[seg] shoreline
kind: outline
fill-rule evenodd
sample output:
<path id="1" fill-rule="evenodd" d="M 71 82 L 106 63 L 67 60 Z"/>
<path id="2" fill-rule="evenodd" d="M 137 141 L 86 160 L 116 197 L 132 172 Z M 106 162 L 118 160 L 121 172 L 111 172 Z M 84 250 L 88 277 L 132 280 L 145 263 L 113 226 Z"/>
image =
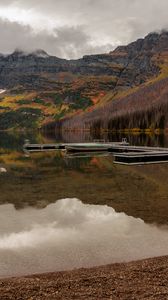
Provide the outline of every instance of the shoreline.
<path id="1" fill-rule="evenodd" d="M 86 269 L 84 268 L 67 271 L 39 274 L 18 277 L 6 278 L 0 278 L 0 300 L 17 300 L 21 299 L 30 300 L 79 299 L 83 299 L 87 300 L 96 299 L 113 299 L 138 299 L 136 300 L 144 299 L 168 299 L 168 256 L 163 256 L 161 257 L 151 258 L 125 263 L 117 263 L 109 265 L 101 266 Z"/>
<path id="2" fill-rule="evenodd" d="M 148 135 L 149 134 L 158 135 L 162 134 L 163 135 L 167 135 L 168 133 L 168 128 L 166 127 L 164 128 L 154 128 L 156 129 L 150 128 L 144 128 L 146 129 L 138 128 L 112 129 L 102 128 L 98 130 L 85 129 L 81 128 L 66 128 L 59 130 L 61 129 L 55 129 L 54 131 L 58 132 L 75 132 L 73 133 L 80 132 L 91 132 L 103 134 L 108 133 L 118 134 L 116 133 L 125 134 L 129 134 L 136 135 L 144 134 Z M 20 127 L 16 128 L 10 127 L 12 128 L 4 129 L 0 129 L 0 132 L 11 133 L 31 133 L 38 132 L 36 133 L 42 132 L 40 133 L 49 132 L 53 132 L 53 131 L 53 130 L 42 128 L 44 127 L 26 128 L 22 128 Z"/>

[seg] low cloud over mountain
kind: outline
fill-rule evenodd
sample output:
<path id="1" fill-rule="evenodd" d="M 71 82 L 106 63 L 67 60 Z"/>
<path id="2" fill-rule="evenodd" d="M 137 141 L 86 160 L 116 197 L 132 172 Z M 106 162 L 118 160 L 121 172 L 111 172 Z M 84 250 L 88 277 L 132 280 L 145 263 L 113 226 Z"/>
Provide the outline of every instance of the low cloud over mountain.
<path id="1" fill-rule="evenodd" d="M 16 48 L 20 48 L 30 50 L 41 48 L 54 55 L 66 58 L 78 58 L 86 54 L 107 52 L 111 50 L 119 44 L 125 44 L 145 35 L 149 32 L 163 29 L 168 27 L 167 15 L 168 3 L 166 0 L 159 2 L 155 0 L 146 1 L 130 0 L 68 0 L 57 1 L 59 0 L 39 1 L 12 0 L 4 1 L 0 1 L 0 21 L 1 43 L 0 52 L 11 52 Z"/>

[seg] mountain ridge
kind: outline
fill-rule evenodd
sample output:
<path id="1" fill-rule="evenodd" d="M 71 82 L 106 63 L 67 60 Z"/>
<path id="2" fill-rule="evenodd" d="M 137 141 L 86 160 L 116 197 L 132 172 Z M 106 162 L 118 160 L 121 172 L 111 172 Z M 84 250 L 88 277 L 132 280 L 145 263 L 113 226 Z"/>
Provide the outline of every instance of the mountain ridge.
<path id="1" fill-rule="evenodd" d="M 144 39 L 140 39 L 126 46 L 119 46 L 114 50 L 106 54 L 88 55 L 76 60 L 68 60 L 49 55 L 44 51 L 39 49 L 30 53 L 25 53 L 18 49 L 8 56 L 0 56 L 0 89 L 6 90 L 6 93 L 1 95 L 0 104 L 0 129 L 27 127 L 26 123 L 23 120 L 23 116 L 27 116 L 29 127 L 32 119 L 33 128 L 40 127 L 51 122 L 59 122 L 59 120 L 72 118 L 76 115 L 85 114 L 118 98 L 123 98 L 142 86 L 168 76 L 168 32 L 165 31 L 161 33 L 150 33 Z M 17 122 L 12 121 L 13 119 Z"/>

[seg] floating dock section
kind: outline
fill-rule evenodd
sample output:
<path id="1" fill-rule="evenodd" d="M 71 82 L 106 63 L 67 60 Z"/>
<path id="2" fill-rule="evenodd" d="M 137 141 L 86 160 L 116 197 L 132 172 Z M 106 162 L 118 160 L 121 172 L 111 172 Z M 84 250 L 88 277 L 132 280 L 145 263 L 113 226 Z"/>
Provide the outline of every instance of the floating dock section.
<path id="1" fill-rule="evenodd" d="M 61 144 L 24 144 L 23 149 L 25 150 L 23 151 L 32 152 L 36 152 L 47 151 L 60 150 L 65 149 L 65 146 Z"/>
<path id="2" fill-rule="evenodd" d="M 114 163 L 129 165 L 145 164 L 158 163 L 163 163 L 167 161 L 168 163 L 168 151 L 166 152 L 162 151 L 154 152 L 156 151 L 151 151 L 149 152 L 131 153 L 114 154 Z"/>

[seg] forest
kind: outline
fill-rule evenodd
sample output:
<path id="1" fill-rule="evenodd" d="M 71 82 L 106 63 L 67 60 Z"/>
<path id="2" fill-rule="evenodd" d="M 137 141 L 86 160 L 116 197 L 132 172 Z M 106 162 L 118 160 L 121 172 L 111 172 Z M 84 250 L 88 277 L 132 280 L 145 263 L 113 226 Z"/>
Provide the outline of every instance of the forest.
<path id="1" fill-rule="evenodd" d="M 93 131 L 108 130 L 121 130 L 132 129 L 136 130 L 152 129 L 150 130 L 163 129 L 168 128 L 168 82 L 168 78 L 166 78 L 149 84 L 145 84 L 127 96 L 118 98 L 111 101 L 107 104 L 101 106 L 91 111 L 85 112 L 75 116 L 65 118 L 55 123 L 51 123 L 47 125 L 47 129 L 77 130 L 89 130 Z"/>

